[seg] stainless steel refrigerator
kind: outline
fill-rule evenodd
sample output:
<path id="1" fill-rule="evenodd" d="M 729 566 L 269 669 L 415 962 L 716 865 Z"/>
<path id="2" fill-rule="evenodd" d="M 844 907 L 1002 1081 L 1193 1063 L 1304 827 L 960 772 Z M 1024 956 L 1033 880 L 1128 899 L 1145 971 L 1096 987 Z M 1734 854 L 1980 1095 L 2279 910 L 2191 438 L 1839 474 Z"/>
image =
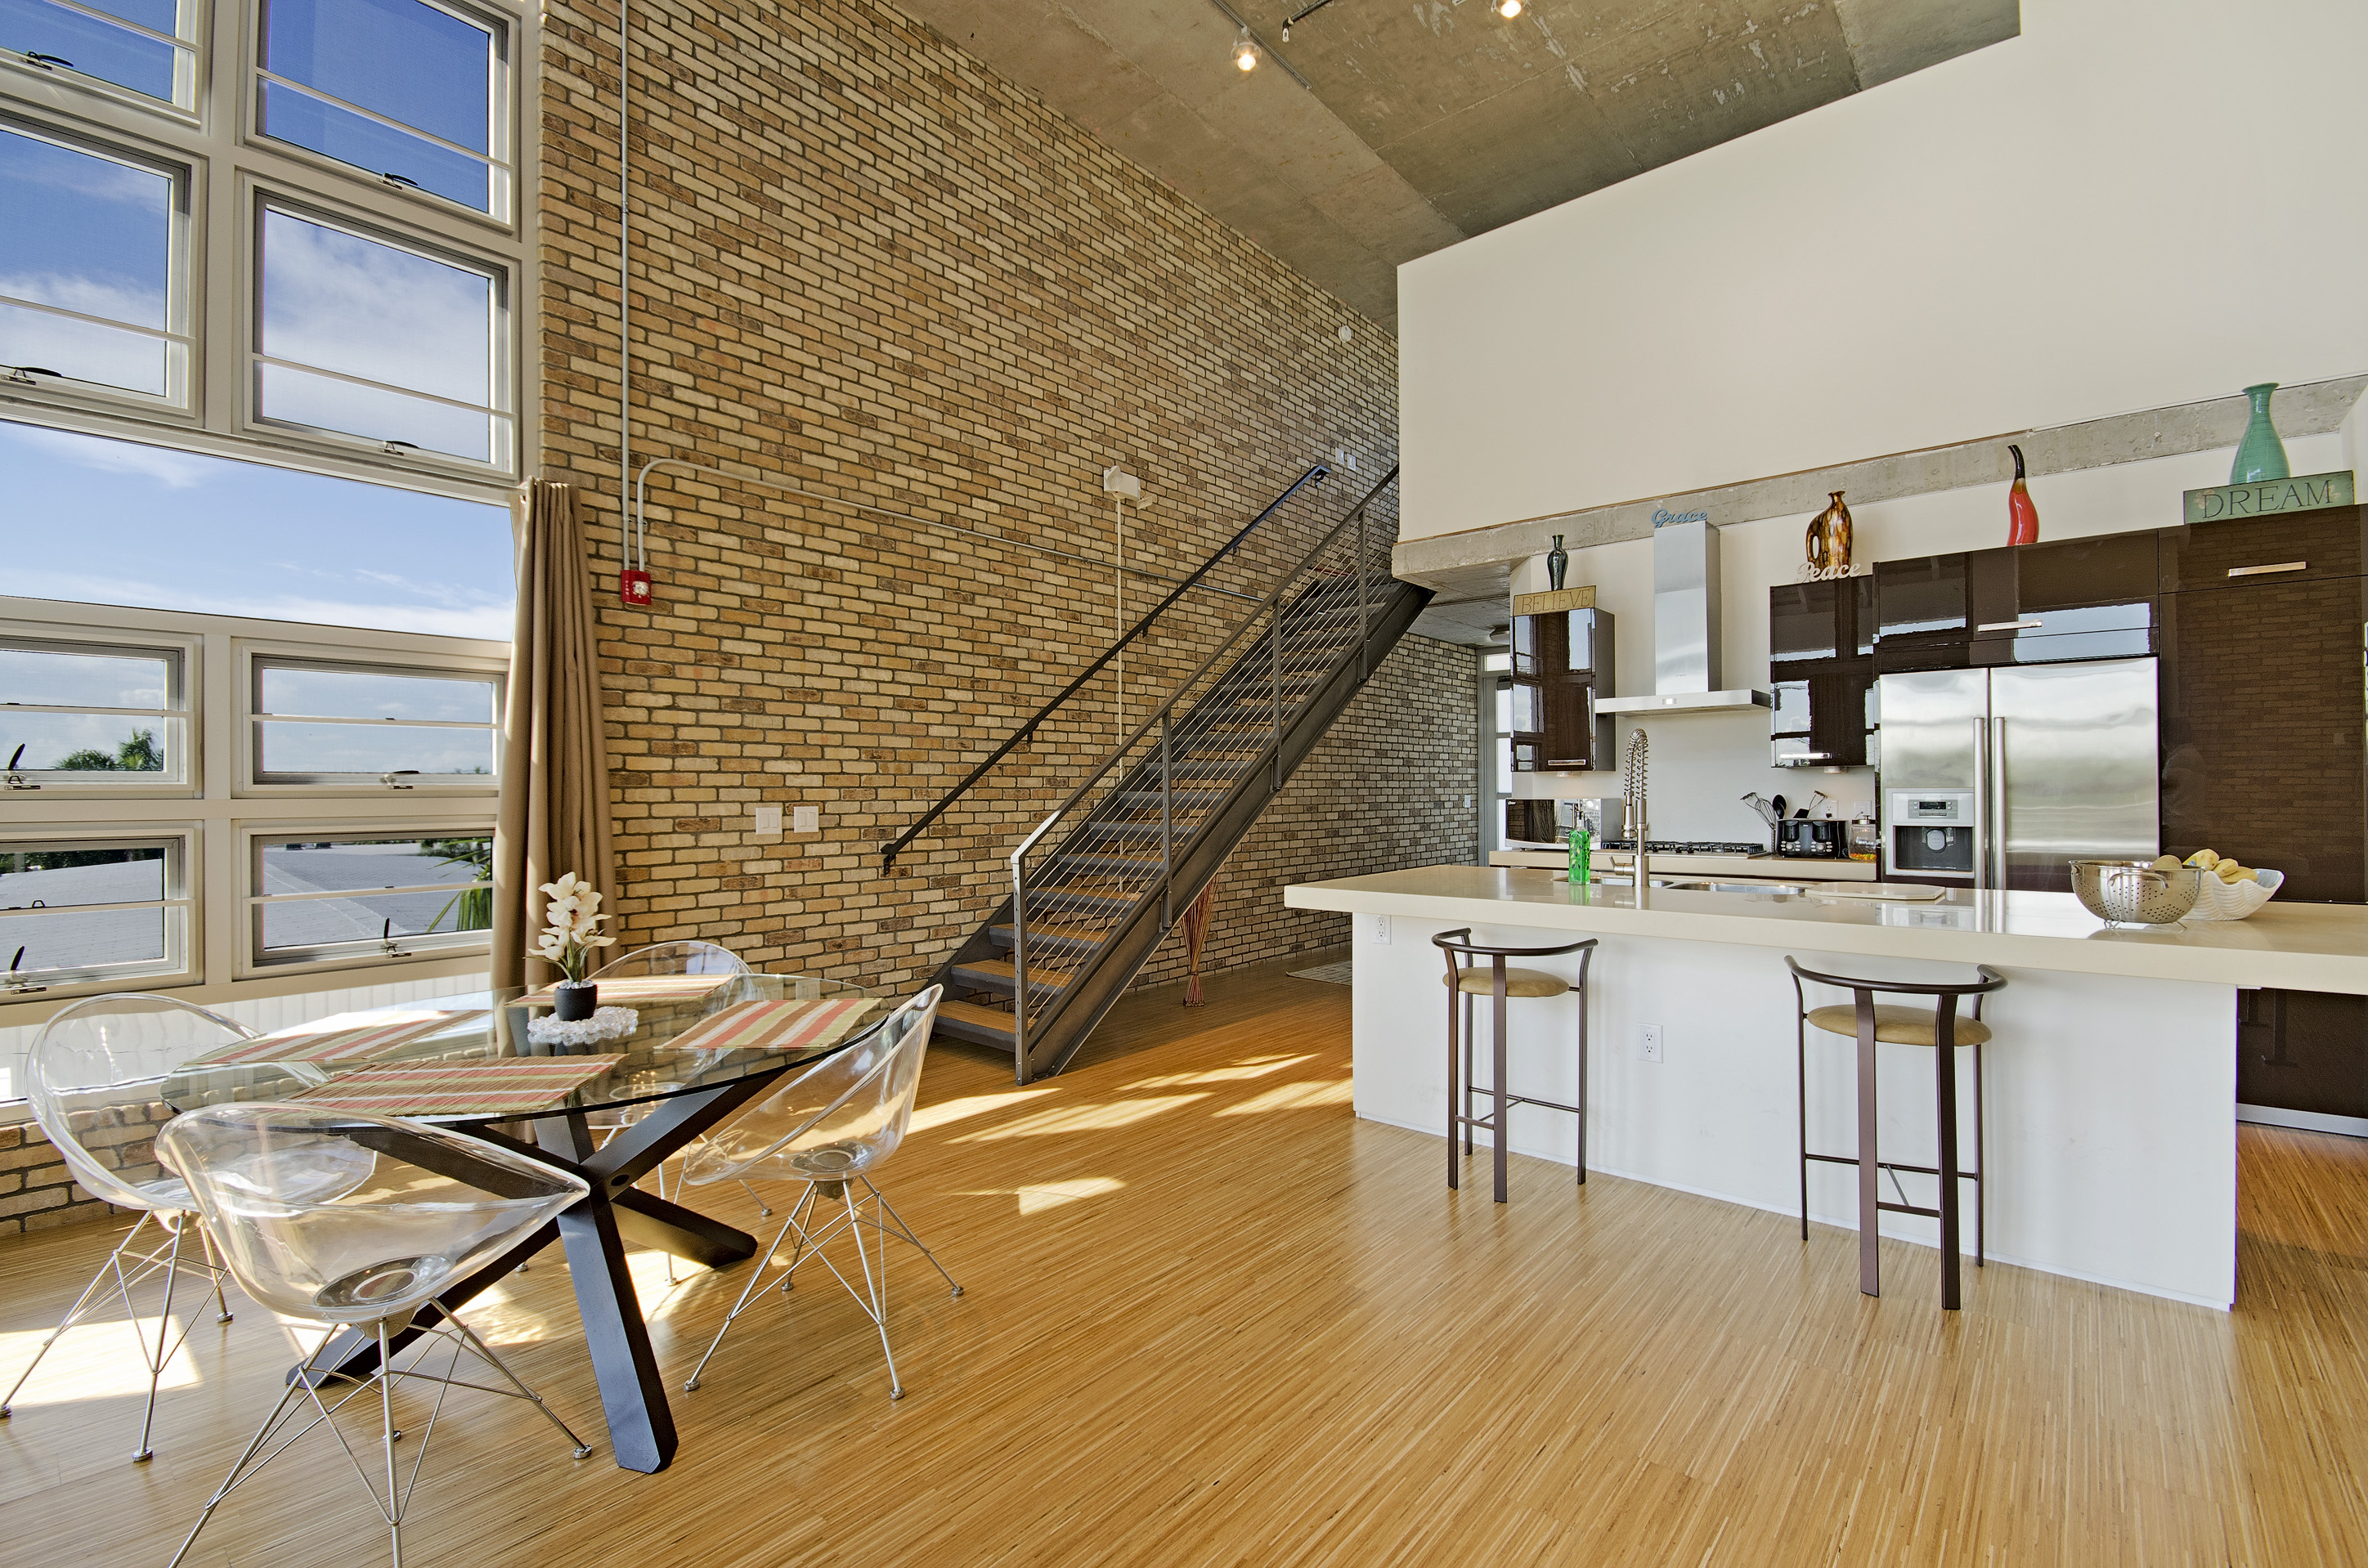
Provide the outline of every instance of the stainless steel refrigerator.
<path id="1" fill-rule="evenodd" d="M 1985 888 L 2069 892 L 2066 861 L 2078 858 L 2148 859 L 2159 853 L 2157 660 L 2148 658 L 1883 675 L 1879 680 L 1883 738 L 1882 805 L 1884 874 L 1894 880 Z"/>

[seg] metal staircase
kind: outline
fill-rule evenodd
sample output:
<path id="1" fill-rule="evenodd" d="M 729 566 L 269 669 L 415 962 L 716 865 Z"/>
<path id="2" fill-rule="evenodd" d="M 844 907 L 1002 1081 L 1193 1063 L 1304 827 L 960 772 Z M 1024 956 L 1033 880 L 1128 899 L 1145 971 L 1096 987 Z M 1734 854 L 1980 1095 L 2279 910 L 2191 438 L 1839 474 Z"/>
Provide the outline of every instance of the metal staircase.
<path id="1" fill-rule="evenodd" d="M 1220 636 L 1200 664 L 1009 852 L 1009 894 L 951 955 L 936 976 L 948 989 L 936 1023 L 941 1034 L 1012 1051 L 1019 1083 L 1061 1070 L 1429 599 L 1431 591 L 1392 579 L 1387 567 L 1396 528 L 1374 517 L 1398 478 L 1395 468 L 1336 521 L 1262 543 L 1285 547 L 1257 608 Z M 1089 682 L 1263 529 L 1273 531 L 1283 505 L 1329 473 L 1312 468 L 902 835 L 882 848 L 887 864 L 1011 753 L 1073 707 Z"/>

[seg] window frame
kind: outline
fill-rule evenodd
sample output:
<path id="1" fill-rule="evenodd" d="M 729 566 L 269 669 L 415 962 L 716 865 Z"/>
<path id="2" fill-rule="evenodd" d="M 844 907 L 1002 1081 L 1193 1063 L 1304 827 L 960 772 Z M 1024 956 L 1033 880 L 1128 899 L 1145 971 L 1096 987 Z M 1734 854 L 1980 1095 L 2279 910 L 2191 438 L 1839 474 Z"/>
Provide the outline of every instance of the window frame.
<path id="1" fill-rule="evenodd" d="M 366 820 L 310 822 L 298 830 L 284 823 L 267 827 L 250 824 L 240 828 L 241 908 L 236 972 L 241 979 L 316 972 L 398 963 L 407 958 L 490 954 L 491 929 L 393 937 L 402 952 L 370 951 L 381 945 L 371 938 L 282 949 L 275 956 L 263 947 L 262 913 L 268 904 L 315 901 L 342 894 L 268 894 L 260 890 L 263 848 L 269 844 L 294 841 L 482 836 L 492 837 L 495 826 L 489 812 L 481 821 L 423 822 L 419 819 L 396 817 Z M 343 890 L 346 893 L 388 890 Z"/>
<path id="2" fill-rule="evenodd" d="M 188 799 L 200 793 L 204 762 L 202 728 L 197 714 L 197 693 L 203 684 L 202 639 L 185 636 L 143 636 L 140 641 L 103 635 L 91 629 L 16 619 L 0 615 L 0 648 L 25 648 L 38 652 L 168 657 L 180 707 L 163 710 L 182 724 L 178 771 L 154 780 L 142 775 L 57 774 L 49 769 L 22 769 L 26 775 L 42 774 L 34 790 L 19 790 L 0 782 L 0 800 L 19 801 L 36 792 L 53 800 L 91 800 L 129 797 Z M 65 709 L 42 704 L 19 710 L 134 712 L 145 710 Z"/>
<path id="3" fill-rule="evenodd" d="M 73 0 L 49 0 L 67 10 L 77 12 L 102 23 L 172 45 L 175 51 L 175 88 L 172 99 L 161 99 L 68 65 L 63 74 L 54 66 L 33 63 L 23 52 L 12 51 L 1 55 L 0 87 L 13 75 L 24 77 L 27 83 L 58 83 L 142 111 L 168 113 L 195 123 L 199 118 L 198 102 L 206 74 L 209 0 L 176 0 L 176 35 L 169 39 L 154 29 Z"/>
<path id="4" fill-rule="evenodd" d="M 199 824 L 188 822 L 149 824 L 106 824 L 85 826 L 12 824 L 0 833 L 0 853 L 19 855 L 34 847 L 72 846 L 93 849 L 165 846 L 165 895 L 154 906 L 164 911 L 164 959 L 154 964 L 86 967 L 34 987 L 0 982 L 0 1003 L 34 997 L 73 996 L 121 989 L 127 981 L 140 981 L 142 988 L 185 984 L 195 978 L 199 944 L 195 934 L 199 928 L 199 879 L 192 869 L 202 865 Z M 151 908 L 142 900 L 138 903 L 67 906 L 74 909 Z M 0 933 L 7 923 L 0 918 Z"/>
<path id="5" fill-rule="evenodd" d="M 541 266 L 536 248 L 537 145 L 524 119 L 536 100 L 542 22 L 538 9 L 510 0 L 437 0 L 437 6 L 501 30 L 496 141 L 508 151 L 510 213 L 499 219 L 261 133 L 256 105 L 262 0 L 182 0 L 196 8 L 200 113 L 189 114 L 127 91 L 108 93 L 0 59 L 0 114 L 37 135 L 185 171 L 175 274 L 188 342 L 186 393 L 178 404 L 38 377 L 28 386 L 0 374 L 0 409 L 10 418 L 91 434 L 151 441 L 483 501 L 507 499 L 540 441 L 541 402 L 526 387 Z M 486 464 L 259 417 L 251 355 L 259 339 L 258 200 L 266 196 L 387 241 L 496 277 L 495 417 L 507 428 L 507 448 Z"/>
<path id="6" fill-rule="evenodd" d="M 507 662 L 463 658 L 403 663 L 356 660 L 348 654 L 326 654 L 314 645 L 241 640 L 236 648 L 237 733 L 239 740 L 239 793 L 251 799 L 290 794 L 335 795 L 415 793 L 436 796 L 497 797 L 500 787 L 500 735 L 507 702 Z M 389 784 L 390 775 L 268 775 L 261 769 L 261 726 L 271 722 L 309 722 L 318 716 L 268 715 L 261 710 L 261 683 L 265 670 L 274 667 L 414 677 L 488 677 L 493 685 L 493 718 L 485 727 L 493 739 L 493 771 L 485 775 L 410 775 L 407 784 Z M 447 729 L 475 726 L 395 720 L 401 725 Z M 372 727 L 364 722 L 333 718 L 327 721 Z"/>

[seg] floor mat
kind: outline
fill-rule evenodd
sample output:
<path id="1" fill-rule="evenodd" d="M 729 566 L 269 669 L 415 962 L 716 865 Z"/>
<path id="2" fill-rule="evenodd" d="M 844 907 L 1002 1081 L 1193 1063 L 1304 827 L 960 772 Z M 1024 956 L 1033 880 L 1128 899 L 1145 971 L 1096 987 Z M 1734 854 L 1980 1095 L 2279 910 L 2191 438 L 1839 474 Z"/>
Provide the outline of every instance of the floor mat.
<path id="1" fill-rule="evenodd" d="M 1353 960 L 1341 960 L 1336 962 L 1301 971 L 1289 971 L 1291 977 L 1346 985 L 1353 983 Z"/>

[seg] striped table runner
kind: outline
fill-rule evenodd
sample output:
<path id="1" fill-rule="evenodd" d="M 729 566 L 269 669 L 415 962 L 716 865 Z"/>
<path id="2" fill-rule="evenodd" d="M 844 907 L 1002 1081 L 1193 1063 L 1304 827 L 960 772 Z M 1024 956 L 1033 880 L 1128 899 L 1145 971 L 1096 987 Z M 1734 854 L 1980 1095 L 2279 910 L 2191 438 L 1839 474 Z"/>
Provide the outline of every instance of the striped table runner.
<path id="1" fill-rule="evenodd" d="M 823 1000 L 754 1001 L 727 1006 L 666 1042 L 667 1048 L 719 1051 L 737 1050 L 787 1052 L 817 1050 L 837 1043 L 882 1003 L 877 998 L 837 998 Z"/>
<path id="2" fill-rule="evenodd" d="M 183 1067 L 233 1065 L 258 1062 L 330 1062 L 365 1059 L 408 1041 L 489 1016 L 485 1009 L 352 1012 L 332 1016 L 251 1040 L 240 1040 L 188 1061 Z"/>
<path id="3" fill-rule="evenodd" d="M 604 1005 L 655 1004 L 701 999 L 739 978 L 736 974 L 693 973 L 610 977 L 596 981 L 599 1001 Z M 553 1002 L 552 988 L 545 987 L 533 992 L 527 1000 L 546 1004 Z"/>
<path id="4" fill-rule="evenodd" d="M 395 1117 L 529 1115 L 563 1109 L 573 1093 L 605 1075 L 625 1057 L 620 1054 L 386 1064 L 363 1067 L 288 1097 L 332 1109 L 365 1111 Z"/>

